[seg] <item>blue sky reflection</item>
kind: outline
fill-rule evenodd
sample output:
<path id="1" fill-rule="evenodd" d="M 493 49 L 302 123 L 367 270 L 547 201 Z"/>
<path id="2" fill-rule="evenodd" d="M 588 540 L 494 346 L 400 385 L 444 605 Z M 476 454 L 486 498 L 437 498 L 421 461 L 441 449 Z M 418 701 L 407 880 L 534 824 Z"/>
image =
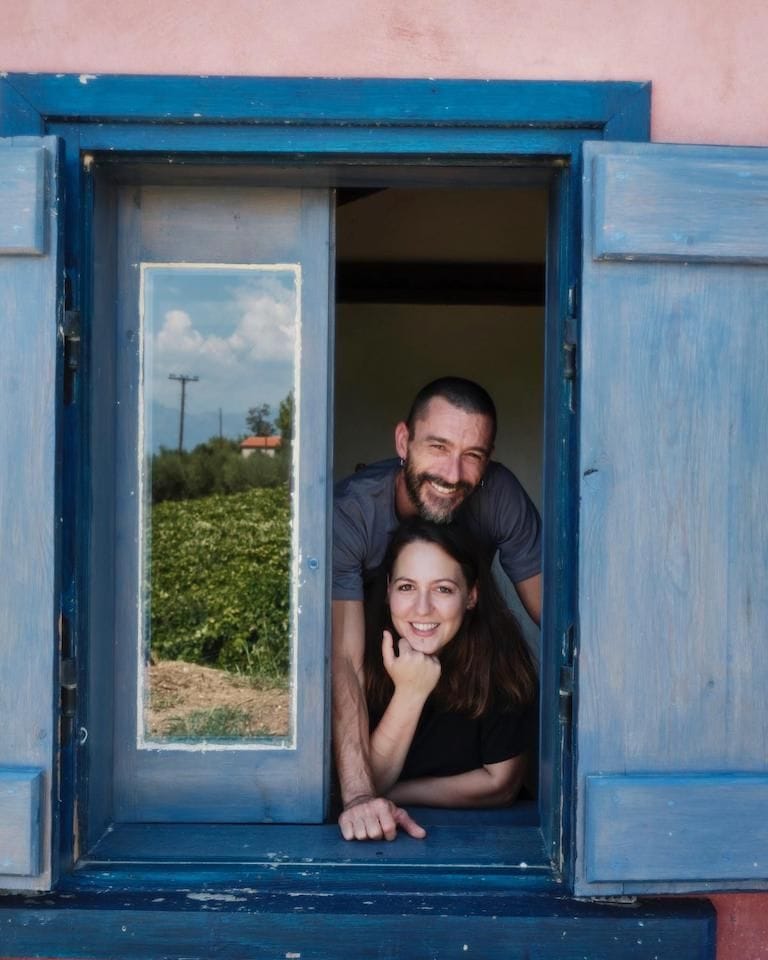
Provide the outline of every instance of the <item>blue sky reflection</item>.
<path id="1" fill-rule="evenodd" d="M 298 264 L 258 265 L 143 264 L 144 394 L 147 450 L 157 451 L 160 446 L 175 448 L 178 444 L 180 383 L 168 379 L 170 373 L 197 376 L 199 381 L 187 384 L 184 432 L 185 450 L 218 435 L 220 409 L 223 435 L 234 439 L 247 434 L 245 416 L 249 408 L 268 402 L 275 416 L 280 402 L 294 387 L 299 328 L 300 268 Z"/>

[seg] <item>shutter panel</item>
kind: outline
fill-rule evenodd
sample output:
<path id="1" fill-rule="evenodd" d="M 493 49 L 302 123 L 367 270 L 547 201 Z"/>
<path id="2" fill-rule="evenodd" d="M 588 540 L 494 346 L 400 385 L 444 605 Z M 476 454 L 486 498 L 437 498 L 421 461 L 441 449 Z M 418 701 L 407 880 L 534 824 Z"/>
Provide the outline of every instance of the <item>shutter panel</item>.
<path id="1" fill-rule="evenodd" d="M 583 304 L 580 379 L 580 508 L 575 892 L 587 895 L 766 887 L 768 875 L 768 637 L 768 150 L 604 143 L 585 146 Z"/>
<path id="2" fill-rule="evenodd" d="M 54 874 L 52 863 L 57 736 L 57 662 L 56 621 L 58 605 L 56 566 L 56 432 L 57 324 L 59 313 L 59 210 L 56 138 L 0 138 L 0 307 L 3 324 L 3 347 L 0 356 L 0 555 L 3 559 L 0 595 L 3 629 L 0 654 L 0 889 L 41 890 L 50 888 Z"/>

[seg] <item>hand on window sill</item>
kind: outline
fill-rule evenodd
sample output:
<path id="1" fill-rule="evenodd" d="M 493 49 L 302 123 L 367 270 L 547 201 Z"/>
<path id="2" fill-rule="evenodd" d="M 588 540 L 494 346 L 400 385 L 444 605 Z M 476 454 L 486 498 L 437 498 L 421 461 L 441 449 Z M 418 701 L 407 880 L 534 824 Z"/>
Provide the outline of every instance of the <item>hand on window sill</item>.
<path id="1" fill-rule="evenodd" d="M 345 840 L 394 840 L 399 828 L 415 839 L 423 839 L 427 832 L 409 816 L 407 812 L 388 799 L 381 797 L 361 797 L 349 802 L 339 817 L 339 826 Z"/>

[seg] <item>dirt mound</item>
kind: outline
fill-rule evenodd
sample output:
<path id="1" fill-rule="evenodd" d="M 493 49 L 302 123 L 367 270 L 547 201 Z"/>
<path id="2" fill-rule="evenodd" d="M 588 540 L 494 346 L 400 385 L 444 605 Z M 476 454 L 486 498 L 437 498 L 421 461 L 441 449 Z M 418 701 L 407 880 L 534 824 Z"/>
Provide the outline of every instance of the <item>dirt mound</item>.
<path id="1" fill-rule="evenodd" d="M 217 737 L 255 737 L 286 736 L 290 731 L 289 719 L 290 693 L 285 687 L 256 685 L 248 679 L 221 670 L 180 661 L 160 661 L 149 666 L 150 704 L 148 723 L 150 736 L 199 739 Z"/>

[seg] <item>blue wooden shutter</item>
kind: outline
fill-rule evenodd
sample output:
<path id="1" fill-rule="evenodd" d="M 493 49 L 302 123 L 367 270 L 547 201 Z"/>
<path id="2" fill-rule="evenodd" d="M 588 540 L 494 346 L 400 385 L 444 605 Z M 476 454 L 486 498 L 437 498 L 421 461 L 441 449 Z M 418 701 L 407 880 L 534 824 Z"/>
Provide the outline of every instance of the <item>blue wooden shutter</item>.
<path id="1" fill-rule="evenodd" d="M 57 330 L 59 305 L 57 141 L 53 138 L 0 138 L 0 305 L 3 339 L 0 356 L 0 544 L 3 574 L 0 578 L 0 613 L 2 617 L 0 656 L 0 889 L 39 890 L 50 888 L 53 879 L 52 846 L 55 786 L 57 664 L 56 495 L 55 491 Z"/>
<path id="2" fill-rule="evenodd" d="M 579 626 L 577 724 L 577 796 L 575 890 L 579 895 L 765 887 L 768 873 L 768 161 L 766 150 L 604 143 L 585 146 L 583 305 L 580 371 L 580 459 Z"/>

